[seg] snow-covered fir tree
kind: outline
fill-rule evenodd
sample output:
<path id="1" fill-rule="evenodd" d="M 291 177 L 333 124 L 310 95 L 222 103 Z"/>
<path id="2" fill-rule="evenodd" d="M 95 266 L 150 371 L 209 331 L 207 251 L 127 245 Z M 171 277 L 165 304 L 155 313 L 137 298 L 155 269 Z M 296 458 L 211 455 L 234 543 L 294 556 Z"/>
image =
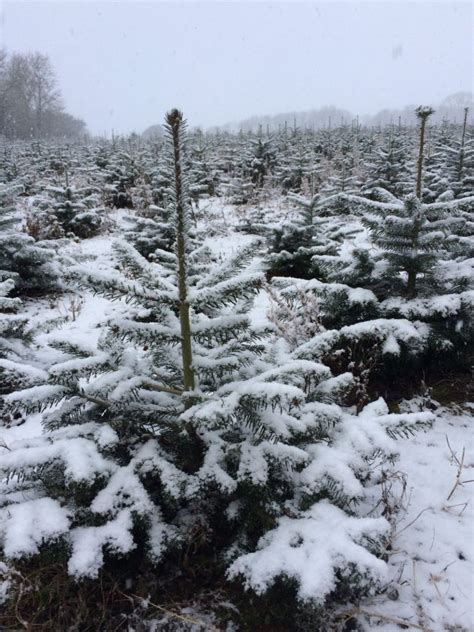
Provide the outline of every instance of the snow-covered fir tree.
<path id="1" fill-rule="evenodd" d="M 150 258 L 156 249 L 171 251 L 174 243 L 174 232 L 170 218 L 169 208 L 162 208 L 151 204 L 147 209 L 139 213 L 137 212 L 133 215 L 124 216 L 125 230 L 132 243 L 139 253 L 146 258 Z"/>
<path id="2" fill-rule="evenodd" d="M 366 166 L 367 172 L 367 177 L 364 183 L 364 193 L 369 196 L 372 188 L 382 188 L 396 196 L 402 196 L 410 192 L 412 189 L 413 176 L 410 168 L 411 162 L 411 153 L 410 140 L 403 131 L 396 128 L 389 131 L 388 138 L 383 137 L 383 145 L 377 147 L 374 152 L 369 158 Z"/>
<path id="3" fill-rule="evenodd" d="M 15 297 L 10 296 L 15 287 L 15 281 L 11 273 L 4 271 L 0 271 L 0 384 L 0 393 L 4 394 L 12 390 L 15 385 L 15 381 L 11 380 L 11 376 L 8 370 L 9 362 L 14 362 L 23 358 L 27 334 L 24 332 L 27 324 L 27 318 L 21 314 L 22 303 L 20 299 Z"/>
<path id="4" fill-rule="evenodd" d="M 302 278 L 313 278 L 321 275 L 321 271 L 315 263 L 315 256 L 335 254 L 337 250 L 336 236 L 331 233 L 332 227 L 324 213 L 324 198 L 317 193 L 308 198 L 295 194 L 288 195 L 288 201 L 296 207 L 296 217 L 292 221 L 283 223 L 272 231 L 273 233 L 269 239 L 269 247 L 268 264 L 271 274 L 281 276 L 292 276 Z"/>
<path id="5" fill-rule="evenodd" d="M 46 192 L 51 198 L 45 211 L 50 217 L 50 221 L 59 224 L 65 236 L 76 236 L 80 238 L 88 238 L 94 236 L 100 231 L 103 221 L 103 209 L 98 208 L 99 202 L 96 189 L 92 187 L 84 187 L 77 189 L 70 185 L 67 170 L 65 176 L 65 187 L 47 187 Z"/>
<path id="6" fill-rule="evenodd" d="M 427 368 L 432 361 L 455 364 L 459 368 L 469 366 L 473 336 L 472 305 L 472 217 L 474 206 L 474 198 L 452 199 L 453 195 L 441 196 L 439 201 L 429 204 L 422 202 L 424 175 L 424 138 L 426 121 L 431 114 L 431 108 L 419 108 L 420 128 L 419 151 L 415 186 L 416 192 L 399 199 L 383 188 L 371 188 L 371 199 L 353 195 L 342 195 L 336 198 L 338 206 L 345 204 L 369 231 L 369 242 L 358 248 L 356 239 L 349 251 L 318 255 L 313 258 L 325 273 L 325 279 L 331 284 L 314 287 L 322 302 L 323 323 L 339 327 L 376 317 L 409 319 L 416 326 L 428 326 L 421 355 Z M 363 300 L 352 309 L 349 296 L 358 292 L 361 297 L 367 296 L 367 290 L 371 296 L 370 301 Z M 335 281 L 350 286 L 336 291 Z M 399 354 L 399 346 L 394 344 L 395 355 Z"/>
<path id="7" fill-rule="evenodd" d="M 35 239 L 21 230 L 22 222 L 15 205 L 15 199 L 23 189 L 21 184 L 0 186 L 0 271 L 11 273 L 15 278 L 16 291 L 20 293 L 45 291 L 57 288 L 59 273 L 55 261 L 55 252 L 48 242 L 35 242 Z"/>

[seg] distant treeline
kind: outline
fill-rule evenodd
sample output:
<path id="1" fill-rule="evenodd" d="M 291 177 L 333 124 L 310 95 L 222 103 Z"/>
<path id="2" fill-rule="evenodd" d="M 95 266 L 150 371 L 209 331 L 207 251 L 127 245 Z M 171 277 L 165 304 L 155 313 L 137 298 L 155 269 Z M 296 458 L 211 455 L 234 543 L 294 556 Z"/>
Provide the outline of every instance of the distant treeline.
<path id="1" fill-rule="evenodd" d="M 80 136 L 86 133 L 86 125 L 83 121 L 65 112 L 55 73 L 48 56 L 38 53 L 23 54 L 19 53 L 10 54 L 0 49 L 0 135 L 10 139 L 53 138 L 71 138 Z"/>
<path id="2" fill-rule="evenodd" d="M 263 132 L 267 131 L 272 132 L 286 129 L 290 130 L 295 128 L 304 129 L 325 129 L 346 126 L 364 125 L 368 127 L 390 125 L 412 126 L 417 125 L 415 110 L 417 103 L 398 109 L 384 109 L 373 115 L 362 114 L 358 116 L 347 110 L 332 106 L 327 106 L 317 109 L 303 111 L 287 112 L 274 115 L 254 116 L 236 123 L 231 123 L 212 129 L 234 132 L 241 130 L 245 132 L 251 131 L 256 132 L 261 128 Z M 445 119 L 452 123 L 460 123 L 463 119 L 465 107 L 473 108 L 473 94 L 468 92 L 460 92 L 449 96 L 435 106 L 436 111 L 433 117 L 433 123 L 441 124 Z"/>

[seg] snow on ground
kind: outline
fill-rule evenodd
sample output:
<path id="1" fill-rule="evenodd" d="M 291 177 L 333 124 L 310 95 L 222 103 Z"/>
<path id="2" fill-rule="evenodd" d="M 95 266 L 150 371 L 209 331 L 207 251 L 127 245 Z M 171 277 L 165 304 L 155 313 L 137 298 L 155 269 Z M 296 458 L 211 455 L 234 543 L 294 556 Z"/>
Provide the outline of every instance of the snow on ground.
<path id="1" fill-rule="evenodd" d="M 258 240 L 254 235 L 239 233 L 233 233 L 230 237 L 226 235 L 222 236 L 216 236 L 208 237 L 205 241 L 205 245 L 210 248 L 214 255 L 224 258 L 234 257 L 243 248 L 249 244 Z"/>
<path id="2" fill-rule="evenodd" d="M 440 409 L 435 424 L 429 431 L 419 433 L 412 438 L 400 440 L 400 458 L 397 462 L 393 473 L 394 492 L 401 502 L 401 511 L 397 517 L 389 563 L 391 578 L 395 589 L 387 592 L 393 599 L 384 594 L 362 606 L 362 610 L 384 616 L 366 618 L 365 629 L 381 629 L 385 632 L 399 632 L 400 628 L 394 620 L 410 622 L 413 629 L 436 632 L 446 630 L 461 632 L 474 630 L 474 443 L 472 430 L 474 425 L 474 404 L 463 412 Z"/>

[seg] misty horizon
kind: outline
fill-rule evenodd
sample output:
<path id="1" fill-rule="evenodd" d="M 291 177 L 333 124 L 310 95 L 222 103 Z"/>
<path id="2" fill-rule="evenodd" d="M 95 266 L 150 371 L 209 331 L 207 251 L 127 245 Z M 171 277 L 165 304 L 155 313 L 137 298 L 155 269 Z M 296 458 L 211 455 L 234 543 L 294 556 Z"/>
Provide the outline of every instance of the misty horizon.
<path id="1" fill-rule="evenodd" d="M 49 56 L 56 72 L 66 110 L 85 121 L 91 134 L 143 132 L 147 127 L 161 122 L 165 112 L 175 106 L 183 110 L 190 125 L 206 128 L 236 123 L 252 117 L 274 116 L 284 112 L 302 112 L 332 106 L 362 116 L 419 103 L 439 104 L 449 94 L 472 91 L 472 10 L 468 3 L 213 3 L 5 2 L 0 10 L 0 47 L 10 52 L 40 52 Z"/>

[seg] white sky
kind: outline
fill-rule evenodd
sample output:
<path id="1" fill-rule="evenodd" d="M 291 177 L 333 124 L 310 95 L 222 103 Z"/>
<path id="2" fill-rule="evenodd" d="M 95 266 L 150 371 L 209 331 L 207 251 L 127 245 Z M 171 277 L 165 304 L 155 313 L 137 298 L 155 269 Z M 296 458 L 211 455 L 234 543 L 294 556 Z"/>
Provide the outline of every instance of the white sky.
<path id="1" fill-rule="evenodd" d="M 183 109 L 190 125 L 217 125 L 255 115 L 318 108 L 328 104 L 346 108 L 355 113 L 373 113 L 385 107 L 398 107 L 411 103 L 436 103 L 451 93 L 473 89 L 473 4 L 469 2 L 322 2 L 85 2 L 29 2 L 0 0 L 0 46 L 10 51 L 40 51 L 49 55 L 58 74 L 67 111 L 84 119 L 93 133 L 142 131 L 150 124 L 162 122 L 164 111 L 176 106 Z"/>

